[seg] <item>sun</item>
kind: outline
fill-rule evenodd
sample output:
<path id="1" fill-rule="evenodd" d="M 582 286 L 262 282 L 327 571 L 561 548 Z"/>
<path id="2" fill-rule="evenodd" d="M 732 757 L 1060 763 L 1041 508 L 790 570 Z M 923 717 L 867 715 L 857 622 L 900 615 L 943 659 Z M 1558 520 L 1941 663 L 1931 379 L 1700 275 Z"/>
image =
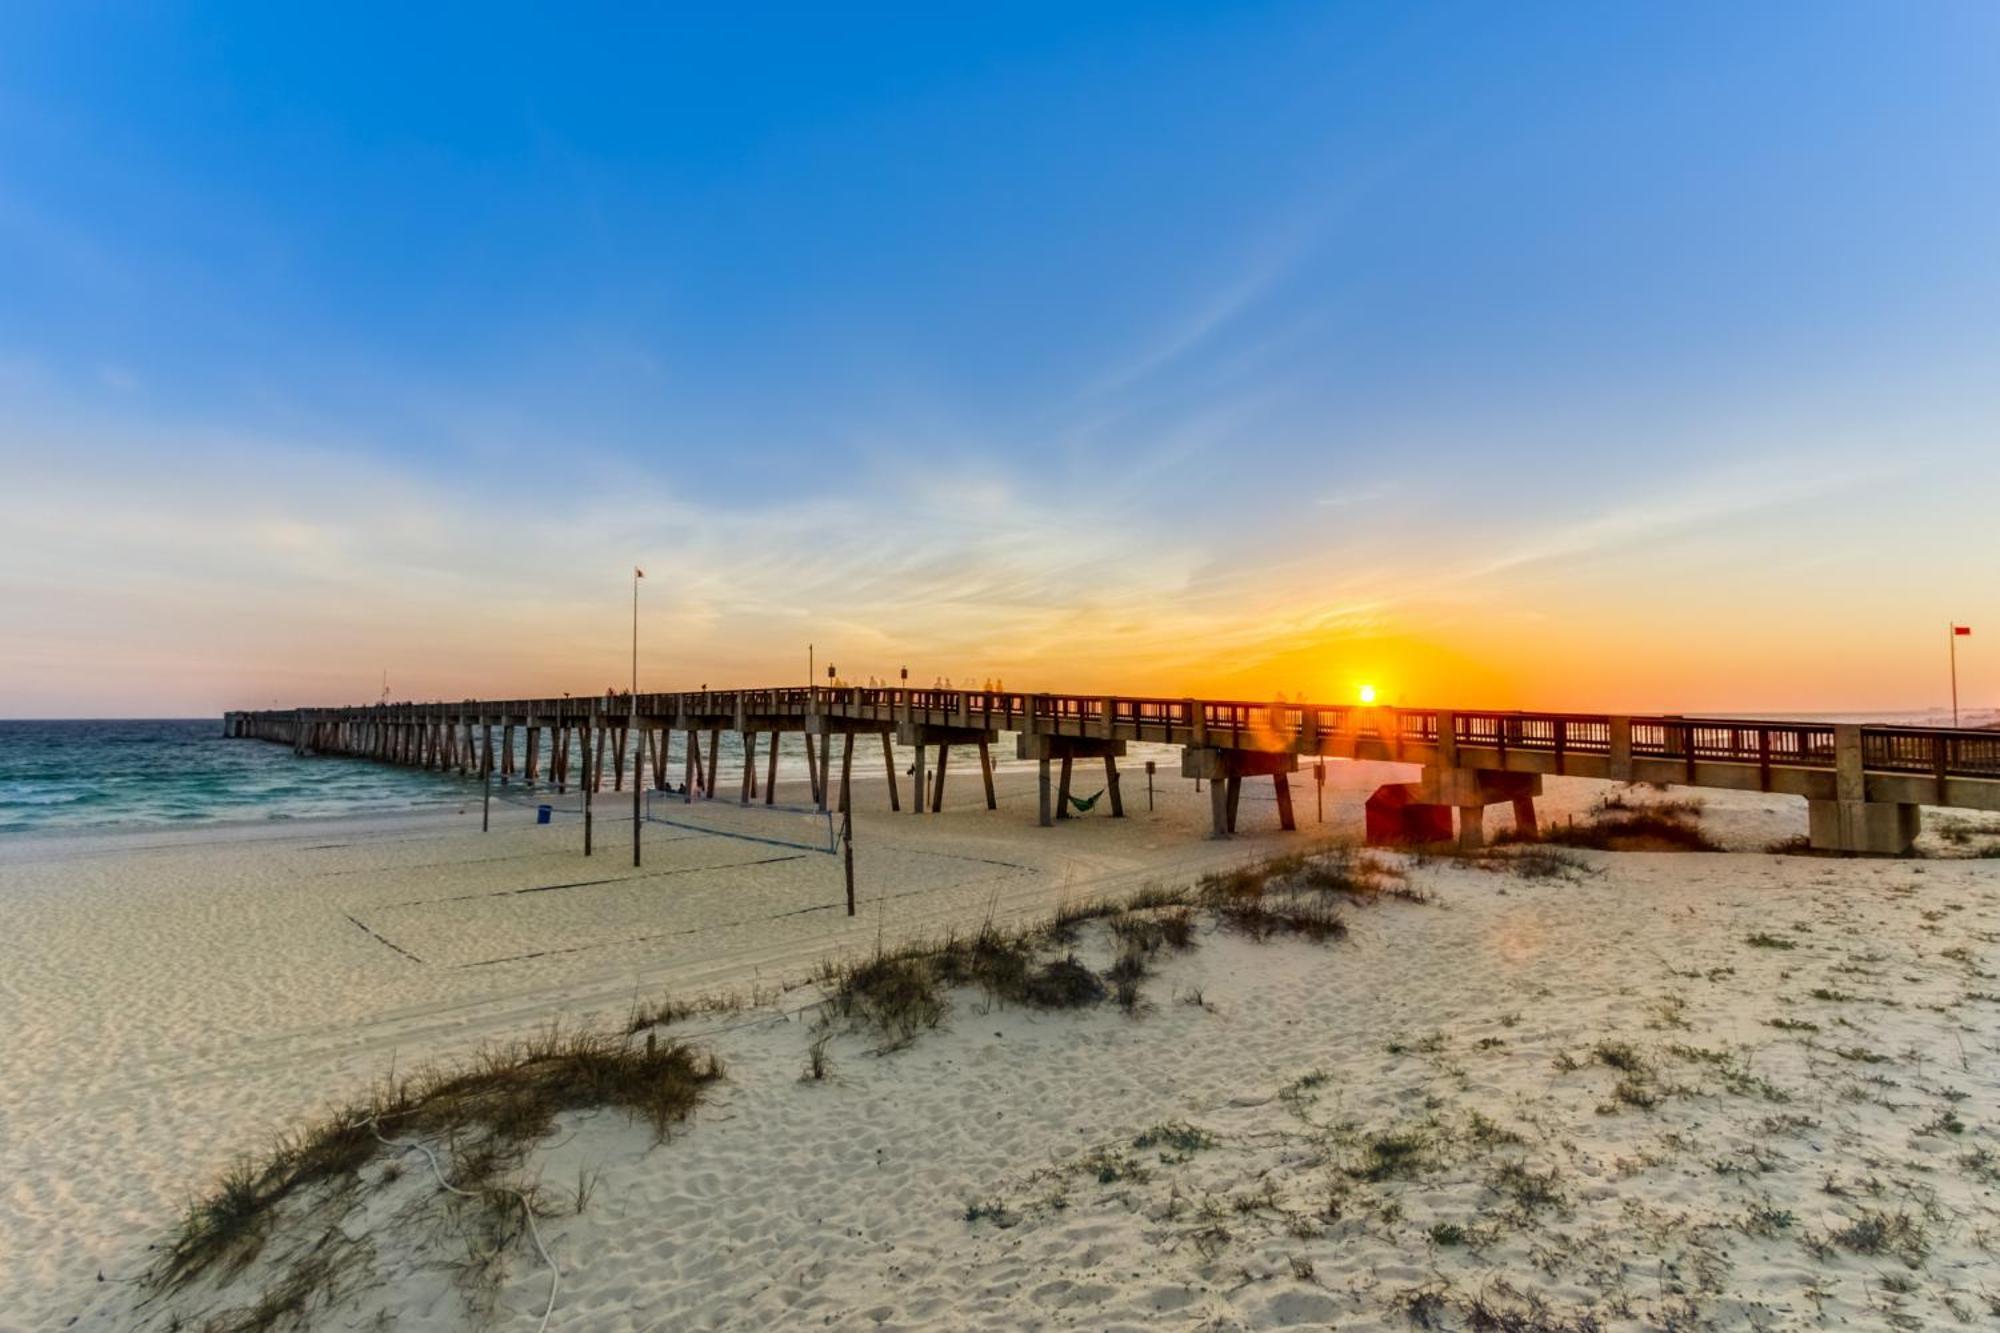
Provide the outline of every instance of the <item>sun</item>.
<path id="1" fill-rule="evenodd" d="M 1375 704 L 1377 695 L 1375 687 L 1371 684 L 1364 684 L 1359 687 L 1359 698 L 1361 703 L 1365 705 Z"/>

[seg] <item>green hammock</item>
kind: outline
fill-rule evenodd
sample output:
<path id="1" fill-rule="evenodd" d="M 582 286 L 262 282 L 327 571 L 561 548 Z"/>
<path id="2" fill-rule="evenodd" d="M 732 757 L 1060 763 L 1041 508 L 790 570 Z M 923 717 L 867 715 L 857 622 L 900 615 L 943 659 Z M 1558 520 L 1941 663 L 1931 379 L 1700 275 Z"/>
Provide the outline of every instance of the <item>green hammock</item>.
<path id="1" fill-rule="evenodd" d="M 1082 814 L 1090 813 L 1104 793 L 1104 789 L 1100 789 L 1100 791 L 1087 798 L 1079 798 L 1073 795 L 1068 798 L 1071 805 L 1077 813 Z"/>

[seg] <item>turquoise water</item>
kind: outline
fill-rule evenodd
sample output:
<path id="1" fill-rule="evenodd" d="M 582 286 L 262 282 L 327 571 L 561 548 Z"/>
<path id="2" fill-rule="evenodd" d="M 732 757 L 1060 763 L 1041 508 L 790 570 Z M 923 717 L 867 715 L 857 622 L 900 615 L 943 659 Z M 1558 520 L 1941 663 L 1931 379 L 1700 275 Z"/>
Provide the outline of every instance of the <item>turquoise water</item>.
<path id="1" fill-rule="evenodd" d="M 395 812 L 465 800 L 479 791 L 477 781 L 357 760 L 295 757 L 287 746 L 222 738 L 219 718 L 188 720 L 0 721 L 0 835 L 126 825 L 171 826 L 223 820 L 285 819 L 362 812 Z"/>
<path id="2" fill-rule="evenodd" d="M 0 835 L 135 825 L 156 826 L 406 811 L 479 799 L 480 779 L 337 756 L 296 757 L 288 745 L 221 737 L 221 719 L 176 720 L 0 721 Z M 720 735 L 721 791 L 735 793 L 740 778 L 743 748 L 734 732 Z M 801 738 L 787 737 L 778 769 L 780 780 L 802 780 L 806 773 Z M 495 797 L 554 791 L 545 774 L 541 784 L 495 782 Z M 676 735 L 666 773 L 675 784 L 683 778 L 682 740 Z M 583 762 L 579 746 L 572 745 L 573 764 L 580 774 Z M 517 763 L 524 753 L 525 736 L 515 735 Z M 765 775 L 768 750 L 760 752 L 759 780 Z M 898 758 L 907 766 L 911 755 L 902 749 Z M 879 766 L 879 758 L 870 752 L 866 763 Z M 880 770 L 864 766 L 865 778 Z"/>
<path id="3" fill-rule="evenodd" d="M 327 756 L 296 757 L 288 745 L 221 737 L 221 719 L 174 720 L 0 721 L 0 836 L 124 826 L 178 826 L 220 821 L 275 820 L 363 813 L 390 813 L 478 800 L 479 779 L 419 770 L 362 759 Z M 1172 747 L 1135 744 L 1126 762 L 1128 793 L 1142 789 L 1144 760 L 1158 758 L 1163 772 L 1178 773 L 1178 751 Z M 720 791 L 730 795 L 738 791 L 743 753 L 739 736 L 725 732 L 720 736 Z M 786 737 L 778 769 L 780 781 L 799 781 L 807 775 L 801 737 Z M 882 771 L 877 741 L 862 737 L 856 755 L 857 777 L 873 783 Z M 954 757 L 953 775 L 959 784 L 977 783 L 977 760 L 962 751 Z M 1103 786 L 1095 762 L 1080 766 L 1077 789 L 1085 796 Z M 666 772 L 674 784 L 683 779 L 682 737 L 675 736 Z M 1011 736 L 994 748 L 997 768 L 1016 768 Z M 503 786 L 496 777 L 495 798 L 536 790 L 518 778 Z M 910 748 L 898 746 L 896 767 L 905 775 L 914 757 Z M 764 778 L 768 749 L 760 750 L 757 776 Z M 526 738 L 515 736 L 517 758 Z M 582 755 L 572 750 L 579 773 Z M 538 790 L 553 790 L 545 778 Z"/>

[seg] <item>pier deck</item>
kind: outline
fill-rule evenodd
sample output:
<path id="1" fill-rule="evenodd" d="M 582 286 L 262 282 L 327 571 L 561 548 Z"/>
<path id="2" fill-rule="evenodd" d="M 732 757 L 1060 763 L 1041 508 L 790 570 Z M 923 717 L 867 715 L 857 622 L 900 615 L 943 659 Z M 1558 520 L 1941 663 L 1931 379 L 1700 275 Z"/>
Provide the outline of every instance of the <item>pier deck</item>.
<path id="1" fill-rule="evenodd" d="M 1287 778 L 1301 758 L 1378 760 L 1418 765 L 1424 773 L 1398 800 L 1415 811 L 1456 809 L 1461 842 L 1478 841 L 1477 812 L 1505 800 L 1530 819 L 1544 775 L 1792 794 L 1809 801 L 1812 843 L 1829 851 L 1907 851 L 1921 805 L 2000 811 L 2000 733 L 1941 728 L 1715 718 L 1443 709 L 895 687 L 787 688 L 377 705 L 230 713 L 225 734 L 290 744 L 300 753 L 339 753 L 470 772 L 518 772 L 514 729 L 526 733 L 526 776 L 538 777 L 540 732 L 550 732 L 549 777 L 566 785 L 573 737 L 580 737 L 590 789 L 602 790 L 608 738 L 613 788 L 623 788 L 628 737 L 633 739 L 632 780 L 661 788 L 668 781 L 668 739 L 684 732 L 688 797 L 716 795 L 716 737 L 722 729 L 742 733 L 750 757 L 759 734 L 803 733 L 817 799 L 830 801 L 833 736 L 841 736 L 843 779 L 858 735 L 879 737 L 895 795 L 894 742 L 917 747 L 911 809 L 937 808 L 949 746 L 978 745 L 982 772 L 990 772 L 988 746 L 1003 732 L 1016 732 L 1041 764 L 1046 788 L 1052 762 L 1067 776 L 1072 758 L 1102 759 L 1115 792 L 1117 757 L 1130 741 L 1183 746 L 1183 774 L 1214 781 L 1216 834 L 1230 833 L 1242 777 L 1272 776 L 1283 812 L 1290 812 Z M 925 776 L 925 750 L 937 746 L 936 790 Z M 744 772 L 741 799 L 755 795 L 755 774 Z"/>

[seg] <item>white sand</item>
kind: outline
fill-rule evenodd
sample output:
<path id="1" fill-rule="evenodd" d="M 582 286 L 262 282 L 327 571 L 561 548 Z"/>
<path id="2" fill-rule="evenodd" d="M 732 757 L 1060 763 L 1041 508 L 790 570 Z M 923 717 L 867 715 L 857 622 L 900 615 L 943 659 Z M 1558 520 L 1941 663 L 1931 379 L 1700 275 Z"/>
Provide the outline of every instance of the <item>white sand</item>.
<path id="1" fill-rule="evenodd" d="M 1981 1320 L 1996 1187 L 1958 1159 L 1994 1142 L 2000 1004 L 1964 997 L 1991 991 L 2000 862 L 1839 862 L 1748 854 L 1592 856 L 1605 873 L 1585 883 L 1526 883 L 1449 865 L 1417 873 L 1441 901 L 1356 911 L 1350 939 L 1323 947 L 1211 937 L 1148 984 L 1157 1009 L 1140 1018 L 988 1012 L 964 995 L 945 1028 L 888 1057 L 857 1035 L 836 1040 L 831 1085 L 800 1084 L 804 1025 L 780 1013 L 696 1023 L 729 1062 L 730 1079 L 692 1124 L 662 1147 L 612 1114 L 564 1126 L 541 1166 L 552 1186 L 602 1172 L 588 1208 L 544 1223 L 565 1278 L 553 1328 L 860 1327 L 1400 1325 L 1402 1293 L 1431 1286 L 1452 1301 L 1505 1278 L 1562 1306 L 1657 1321 L 1683 1296 L 1718 1320 L 1881 1322 L 1892 1308 L 1933 1323 L 1960 1301 Z M 987 813 L 961 774 L 945 815 L 879 814 L 880 789 L 861 788 L 857 841 L 862 914 L 840 916 L 837 860 L 676 829 L 652 830 L 644 872 L 629 867 L 629 823 L 600 822 L 598 857 L 581 859 L 575 822 L 539 830 L 511 808 L 489 836 L 466 816 L 8 844 L 0 850 L 0 1014 L 9 1037 L 0 1064 L 0 1328 L 166 1326 L 133 1285 L 180 1203 L 238 1155 L 387 1070 L 567 1017 L 616 1021 L 634 999 L 799 979 L 825 954 L 1170 879 L 1283 846 L 1264 784 L 1245 793 L 1246 837 L 1205 841 L 1206 798 L 1163 776 L 1159 811 L 1145 815 L 1142 777 L 1127 776 L 1129 819 L 1034 829 L 1032 779 L 1009 772 L 1001 812 Z M 325 1325 L 460 1328 L 471 1316 L 448 1272 L 448 1240 L 396 1242 L 384 1225 L 379 1278 Z M 1353 1182 L 1365 1136 L 1425 1121 L 1460 1127 L 1473 1109 L 1523 1134 L 1525 1144 L 1475 1153 L 1458 1146 L 1417 1181 Z M 1923 1215 L 1929 1251 L 1911 1293 L 1894 1291 L 1902 1263 L 1803 1244 L 1868 1206 Z M 1131 1149 L 1148 1175 L 1104 1184 L 1065 1165 L 1177 1117 L 1218 1136 L 1183 1163 Z M 1676 1096 L 1600 1116 L 1618 1076 L 1597 1065 L 1559 1074 L 1553 1059 L 1613 1038 L 1632 1042 Z M 1514 1158 L 1558 1170 L 1567 1205 L 1503 1227 L 1493 1223 L 1492 1167 Z M 1744 848 L 1800 831 L 1802 804 L 1748 796 L 1712 806 L 1708 827 Z M 547 1275 L 524 1251 L 498 1294 L 498 1327 L 534 1327 Z M 1352 833 L 1360 795 L 1398 770 L 1335 764 L 1328 806 Z M 1496 1228 L 1481 1245 L 1436 1248 L 1424 1234 L 1439 1219 Z M 1546 813 L 1581 808 L 1601 788 L 1552 782 Z M 1762 1199 L 1791 1219 L 1761 1236 L 1734 1229 Z M 1014 1225 L 963 1220 L 980 1200 L 1001 1202 Z M 1791 952 L 1747 947 L 1756 929 L 1795 937 Z M 1240 1213 L 1232 1201 L 1268 1181 L 1274 1203 Z M 428 1186 L 412 1169 L 389 1192 L 407 1204 Z M 1311 1221 L 1337 1185 L 1346 1191 L 1339 1220 Z M 1276 1094 L 1314 1070 L 1329 1076 L 1303 1097 Z M 1963 1130 L 1917 1132 L 1955 1104 Z M 1669 1052 L 1672 1044 L 1727 1054 L 1728 1066 Z M 1817 1033 L 1762 1026 L 1787 1015 L 1822 1025 Z M 1861 998 L 1814 1001 L 1815 986 Z"/>

